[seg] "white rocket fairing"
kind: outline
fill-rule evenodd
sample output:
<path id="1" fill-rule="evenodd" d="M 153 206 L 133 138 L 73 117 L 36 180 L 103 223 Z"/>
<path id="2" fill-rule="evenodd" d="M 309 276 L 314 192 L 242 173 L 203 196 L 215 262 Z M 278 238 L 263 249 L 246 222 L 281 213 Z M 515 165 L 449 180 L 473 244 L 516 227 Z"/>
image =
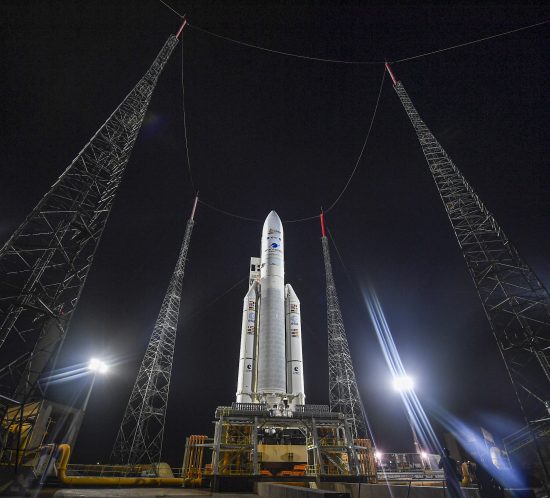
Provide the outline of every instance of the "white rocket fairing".
<path id="1" fill-rule="evenodd" d="M 250 279 L 250 288 L 244 299 L 237 395 L 237 402 L 265 402 L 270 407 L 281 411 L 288 407 L 292 408 L 298 404 L 304 404 L 305 400 L 302 359 L 300 303 L 292 287 L 284 284 L 284 239 L 282 223 L 276 212 L 272 210 L 264 222 L 261 244 L 261 258 L 251 258 Z"/>

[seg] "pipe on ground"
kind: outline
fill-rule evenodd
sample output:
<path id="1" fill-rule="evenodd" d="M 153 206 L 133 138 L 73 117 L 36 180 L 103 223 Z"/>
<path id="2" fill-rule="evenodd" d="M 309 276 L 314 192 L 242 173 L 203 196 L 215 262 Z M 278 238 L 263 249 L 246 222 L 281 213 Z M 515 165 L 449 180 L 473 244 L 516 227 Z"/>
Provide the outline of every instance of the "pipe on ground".
<path id="1" fill-rule="evenodd" d="M 59 455 L 56 462 L 57 475 L 59 480 L 64 484 L 71 486 L 147 486 L 151 487 L 158 486 L 183 486 L 184 478 L 163 478 L 159 477 L 155 478 L 145 477 L 102 477 L 80 476 L 67 476 L 66 473 L 71 450 L 69 444 L 59 444 Z"/>

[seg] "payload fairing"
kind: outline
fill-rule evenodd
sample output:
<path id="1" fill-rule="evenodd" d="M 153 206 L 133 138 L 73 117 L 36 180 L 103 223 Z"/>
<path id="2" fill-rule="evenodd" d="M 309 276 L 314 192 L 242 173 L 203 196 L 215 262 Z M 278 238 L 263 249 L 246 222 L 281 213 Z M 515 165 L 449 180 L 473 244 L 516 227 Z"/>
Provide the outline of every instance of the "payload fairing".
<path id="1" fill-rule="evenodd" d="M 271 211 L 264 222 L 261 244 L 261 258 L 251 258 L 250 277 L 250 287 L 244 299 L 243 308 L 240 355 L 236 401 L 242 403 L 266 403 L 270 409 L 274 409 L 281 413 L 288 410 L 293 411 L 294 407 L 305 403 L 301 333 L 300 302 L 290 284 L 284 284 L 284 239 L 282 223 L 276 211 Z"/>

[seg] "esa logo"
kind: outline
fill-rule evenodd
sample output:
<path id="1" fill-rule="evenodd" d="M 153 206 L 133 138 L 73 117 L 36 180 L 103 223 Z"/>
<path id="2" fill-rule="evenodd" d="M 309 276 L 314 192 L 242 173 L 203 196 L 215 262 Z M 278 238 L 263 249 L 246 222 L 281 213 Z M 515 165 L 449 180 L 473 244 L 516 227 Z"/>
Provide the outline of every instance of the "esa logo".
<path id="1" fill-rule="evenodd" d="M 271 243 L 271 248 L 273 248 L 274 249 L 279 247 L 279 244 L 278 244 L 274 242 L 275 243 Z"/>

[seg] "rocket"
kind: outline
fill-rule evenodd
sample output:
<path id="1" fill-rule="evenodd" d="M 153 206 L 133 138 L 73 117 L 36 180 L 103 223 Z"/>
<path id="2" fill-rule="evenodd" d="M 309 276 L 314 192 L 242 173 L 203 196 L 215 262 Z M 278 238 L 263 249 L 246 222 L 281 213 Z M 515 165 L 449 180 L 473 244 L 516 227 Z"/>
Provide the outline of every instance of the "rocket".
<path id="1" fill-rule="evenodd" d="M 239 368 L 236 401 L 240 403 L 266 403 L 269 409 L 282 413 L 305 403 L 302 352 L 300 302 L 291 285 L 284 283 L 284 238 L 282 222 L 275 211 L 271 211 L 264 222 L 261 241 L 261 258 L 251 257 L 249 289 L 244 298 L 243 307 Z"/>

